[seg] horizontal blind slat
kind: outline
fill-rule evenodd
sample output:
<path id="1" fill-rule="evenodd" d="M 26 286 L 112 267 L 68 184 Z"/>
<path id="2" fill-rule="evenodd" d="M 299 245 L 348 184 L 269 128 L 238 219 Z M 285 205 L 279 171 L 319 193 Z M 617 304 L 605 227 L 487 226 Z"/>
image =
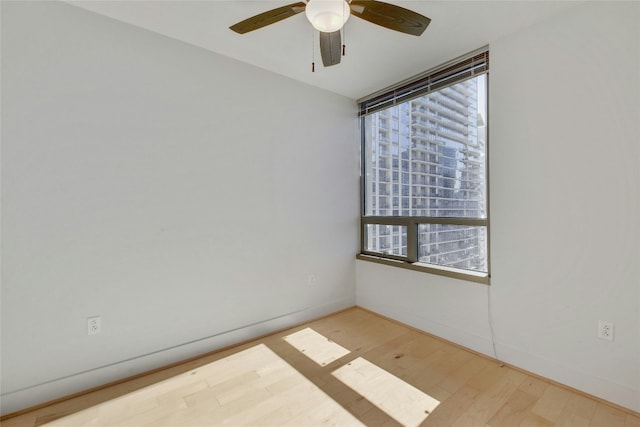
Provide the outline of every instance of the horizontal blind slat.
<path id="1" fill-rule="evenodd" d="M 453 65 L 444 66 L 422 74 L 388 89 L 384 92 L 378 95 L 360 101 L 360 107 L 359 116 L 364 116 L 389 107 L 418 97 L 454 84 L 461 81 L 489 72 L 489 52 L 486 50 L 479 53 L 474 53 L 465 59 L 464 57 Z"/>

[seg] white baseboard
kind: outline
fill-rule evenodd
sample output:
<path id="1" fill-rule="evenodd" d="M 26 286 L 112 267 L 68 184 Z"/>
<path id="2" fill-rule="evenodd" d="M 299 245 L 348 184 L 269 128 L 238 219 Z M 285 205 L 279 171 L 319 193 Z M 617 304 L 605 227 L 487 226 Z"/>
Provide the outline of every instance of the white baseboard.
<path id="1" fill-rule="evenodd" d="M 100 367 L 18 390 L 0 394 L 0 414 L 4 415 L 80 392 L 141 373 L 165 366 L 203 354 L 297 325 L 355 305 L 355 298 L 343 298 L 325 304 L 305 308 L 256 323 L 201 339 L 123 361 Z"/>
<path id="2" fill-rule="evenodd" d="M 417 316 L 408 312 L 399 313 L 394 310 L 384 310 L 364 304 L 358 303 L 358 306 L 397 321 L 426 333 L 446 340 L 468 349 L 494 358 L 493 353 L 492 344 L 490 338 L 474 335 L 467 332 L 441 323 L 434 322 L 424 317 Z"/>
<path id="3" fill-rule="evenodd" d="M 640 390 L 624 384 L 620 384 L 579 370 L 574 366 L 562 365 L 556 362 L 532 354 L 526 353 L 500 343 L 496 343 L 497 350 L 500 360 L 517 367 L 540 376 L 570 387 L 636 412 L 640 412 Z"/>
<path id="4" fill-rule="evenodd" d="M 555 361 L 542 358 L 536 355 L 526 353 L 500 343 L 496 341 L 496 351 L 499 360 L 515 367 L 604 400 L 636 412 L 640 412 L 640 390 L 583 372 L 572 366 L 562 365 Z M 418 317 L 409 313 L 398 313 L 393 310 L 386 310 L 359 304 L 362 307 L 448 341 L 490 357 L 494 358 L 493 348 L 490 338 L 473 335 L 467 332 L 435 322 L 423 317 Z"/>

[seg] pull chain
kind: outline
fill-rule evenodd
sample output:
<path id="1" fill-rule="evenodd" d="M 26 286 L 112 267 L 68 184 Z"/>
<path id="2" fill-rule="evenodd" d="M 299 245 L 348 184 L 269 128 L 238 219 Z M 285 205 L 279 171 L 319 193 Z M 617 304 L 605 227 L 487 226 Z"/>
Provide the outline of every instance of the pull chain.
<path id="1" fill-rule="evenodd" d="M 343 40 L 342 49 L 342 56 L 345 56 L 346 52 L 346 21 L 342 28 L 342 42 Z M 344 14 L 344 7 L 343 9 L 343 16 Z"/>
<path id="2" fill-rule="evenodd" d="M 346 52 L 346 30 L 345 26 L 343 26 L 342 31 L 342 38 L 343 42 L 342 47 L 342 56 L 345 56 Z"/>
<path id="3" fill-rule="evenodd" d="M 312 38 L 311 36 L 312 44 L 312 65 L 311 70 L 313 74 L 315 71 L 315 32 L 312 26 L 311 30 Z"/>

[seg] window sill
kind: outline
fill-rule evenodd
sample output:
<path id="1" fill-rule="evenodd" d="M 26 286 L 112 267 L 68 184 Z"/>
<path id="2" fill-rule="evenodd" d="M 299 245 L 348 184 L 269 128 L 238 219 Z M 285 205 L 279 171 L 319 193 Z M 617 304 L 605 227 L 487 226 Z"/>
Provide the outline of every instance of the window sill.
<path id="1" fill-rule="evenodd" d="M 490 281 L 489 275 L 486 273 L 471 271 L 449 268 L 450 267 L 437 266 L 418 262 L 414 263 L 371 255 L 363 254 L 357 254 L 355 259 L 366 261 L 417 271 L 444 276 L 489 285 Z"/>

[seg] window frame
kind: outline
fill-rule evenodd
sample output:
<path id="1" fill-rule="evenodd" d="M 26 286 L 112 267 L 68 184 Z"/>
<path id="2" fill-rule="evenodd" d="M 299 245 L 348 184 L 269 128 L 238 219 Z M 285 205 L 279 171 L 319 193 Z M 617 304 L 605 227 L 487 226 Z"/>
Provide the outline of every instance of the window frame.
<path id="1" fill-rule="evenodd" d="M 360 219 L 360 252 L 356 257 L 357 259 L 479 283 L 490 285 L 491 271 L 490 234 L 489 135 L 489 50 L 486 46 L 481 48 L 390 87 L 358 100 L 361 136 Z M 487 75 L 486 84 L 486 112 L 485 123 L 487 131 L 485 143 L 485 180 L 486 218 L 418 216 L 390 216 L 366 215 L 366 191 L 366 137 L 365 116 L 387 108 L 443 89 L 447 87 L 481 75 Z M 487 273 L 483 272 L 419 262 L 419 228 L 420 224 L 454 225 L 486 227 L 486 255 Z M 407 255 L 393 255 L 367 250 L 367 225 L 406 226 L 407 234 Z M 454 78 L 442 84 L 432 84 L 432 78 L 464 64 L 470 64 L 471 73 L 462 78 Z M 485 63 L 485 68 L 474 75 L 474 60 L 481 56 Z M 373 109 L 368 108 L 369 103 L 374 103 Z"/>

